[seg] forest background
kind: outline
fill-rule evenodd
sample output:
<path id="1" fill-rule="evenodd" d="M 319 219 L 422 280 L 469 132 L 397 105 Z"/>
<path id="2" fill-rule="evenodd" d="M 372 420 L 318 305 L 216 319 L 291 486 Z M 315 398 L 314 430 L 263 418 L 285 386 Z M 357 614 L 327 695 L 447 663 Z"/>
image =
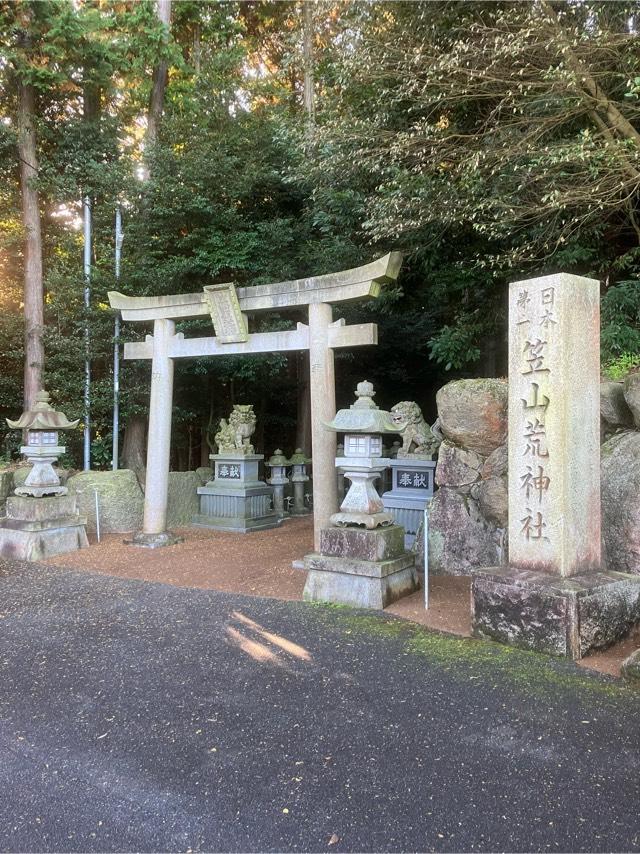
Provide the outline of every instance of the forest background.
<path id="1" fill-rule="evenodd" d="M 341 2 L 231 2 L 62 0 L 0 4 L 0 416 L 16 417 L 42 384 L 69 418 L 83 418 L 84 334 L 90 333 L 92 466 L 110 466 L 112 441 L 114 317 L 105 294 L 113 288 L 134 296 L 192 292 L 211 282 L 257 284 L 346 269 L 398 248 L 406 255 L 400 279 L 379 300 L 345 309 L 347 320 L 379 323 L 380 346 L 337 355 L 338 405 L 349 404 L 356 382 L 366 377 L 376 385 L 379 406 L 413 398 L 433 417 L 435 389 L 454 377 L 505 373 L 506 285 L 510 280 L 564 270 L 602 280 L 602 369 L 615 378 L 640 365 L 640 78 L 639 3 Z M 257 448 L 271 454 L 277 445 L 290 453 L 296 444 L 309 449 L 307 356 L 218 357 L 177 362 L 172 467 L 184 470 L 208 461 L 208 438 L 233 403 L 254 403 L 258 416 Z M 121 378 L 122 465 L 143 465 L 150 365 L 126 361 Z M 90 198 L 94 222 L 90 307 L 84 308 L 82 198 Z M 251 330 L 288 328 L 304 318 L 286 314 L 250 319 Z M 120 205 L 124 230 L 120 281 L 114 275 L 114 216 Z M 81 465 L 81 433 L 68 440 L 69 464 Z M 5 457 L 16 454 L 20 437 L 0 429 Z M 149 331 L 125 324 L 122 340 L 133 340 Z M 179 326 L 188 334 L 212 330 L 194 321 Z"/>

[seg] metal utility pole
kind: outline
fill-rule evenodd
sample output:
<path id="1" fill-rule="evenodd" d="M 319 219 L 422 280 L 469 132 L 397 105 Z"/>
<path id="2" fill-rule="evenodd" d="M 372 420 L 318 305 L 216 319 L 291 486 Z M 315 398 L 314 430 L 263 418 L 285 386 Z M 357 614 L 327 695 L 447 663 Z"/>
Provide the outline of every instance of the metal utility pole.
<path id="1" fill-rule="evenodd" d="M 119 404 L 120 382 L 120 352 L 119 348 L 120 328 L 120 312 L 116 311 L 114 326 L 113 403 L 113 425 L 112 432 L 113 436 L 112 451 L 112 469 L 117 471 L 119 463 Z M 122 215 L 119 203 L 116 208 L 115 221 L 115 278 L 118 283 L 120 276 L 121 251 L 123 239 L 122 224 Z"/>
<path id="2" fill-rule="evenodd" d="M 85 283 L 84 292 L 85 320 L 85 371 L 84 394 L 84 421 L 83 454 L 83 467 L 85 471 L 91 470 L 90 455 L 91 437 L 90 410 L 91 372 L 89 315 L 91 291 L 90 287 L 91 265 L 91 200 L 87 195 L 83 201 L 84 224 L 84 279 Z"/>

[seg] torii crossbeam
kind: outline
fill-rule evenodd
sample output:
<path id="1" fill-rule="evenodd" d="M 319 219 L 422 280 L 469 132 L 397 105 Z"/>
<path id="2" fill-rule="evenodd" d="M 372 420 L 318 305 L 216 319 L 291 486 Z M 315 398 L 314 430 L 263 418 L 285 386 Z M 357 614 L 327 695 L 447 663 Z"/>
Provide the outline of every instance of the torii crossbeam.
<path id="1" fill-rule="evenodd" d="M 167 503 L 173 385 L 173 359 L 180 358 L 309 350 L 314 497 L 314 537 L 319 548 L 319 534 L 337 508 L 337 481 L 335 472 L 336 434 L 323 428 L 335 416 L 335 379 L 333 349 L 377 344 L 377 324 L 345 325 L 344 319 L 333 322 L 331 304 L 378 296 L 383 285 L 397 279 L 403 257 L 396 251 L 367 265 L 346 271 L 274 284 L 237 288 L 231 283 L 205 286 L 201 293 L 153 297 L 131 297 L 115 292 L 108 293 L 111 308 L 121 311 L 124 321 L 153 322 L 153 334 L 143 342 L 124 343 L 124 359 L 152 359 L 152 367 L 143 530 L 137 541 L 153 545 L 161 544 L 166 536 Z M 290 309 L 308 305 L 308 325 L 299 323 L 294 331 L 248 333 L 247 313 Z M 211 315 L 215 337 L 189 338 L 175 331 L 175 320 Z"/>

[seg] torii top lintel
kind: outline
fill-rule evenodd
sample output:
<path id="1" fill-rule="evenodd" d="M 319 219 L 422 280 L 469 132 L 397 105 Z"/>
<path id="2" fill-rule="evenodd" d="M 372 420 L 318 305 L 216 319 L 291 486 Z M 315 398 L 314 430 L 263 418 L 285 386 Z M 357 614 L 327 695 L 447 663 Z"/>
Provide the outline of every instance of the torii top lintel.
<path id="1" fill-rule="evenodd" d="M 236 288 L 236 292 L 241 312 L 278 310 L 316 303 L 333 303 L 378 296 L 383 285 L 397 279 L 403 256 L 398 252 L 392 252 L 366 265 L 345 271 L 272 284 Z M 117 292 L 108 292 L 111 307 L 121 311 L 124 320 L 139 321 L 187 318 L 211 314 L 211 298 L 204 289 L 201 293 L 162 296 L 154 297 L 130 297 Z"/>

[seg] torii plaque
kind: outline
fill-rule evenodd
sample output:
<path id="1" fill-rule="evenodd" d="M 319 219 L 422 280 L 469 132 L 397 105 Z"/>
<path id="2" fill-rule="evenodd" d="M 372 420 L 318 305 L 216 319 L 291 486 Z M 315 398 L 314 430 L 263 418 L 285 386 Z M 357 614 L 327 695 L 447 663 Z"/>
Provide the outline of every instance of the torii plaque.
<path id="1" fill-rule="evenodd" d="M 336 434 L 323 427 L 335 416 L 335 381 L 333 349 L 377 344 L 377 324 L 345 325 L 344 320 L 333 321 L 331 304 L 379 296 L 382 285 L 397 279 L 403 257 L 397 252 L 393 252 L 364 266 L 341 272 L 254 287 L 236 287 L 230 283 L 204 287 L 200 293 L 153 297 L 131 297 L 115 292 L 108 293 L 111 307 L 122 312 L 123 321 L 154 322 L 153 333 L 143 342 L 125 343 L 124 359 L 152 359 L 146 482 L 143 527 L 135 541 L 142 545 L 155 546 L 172 542 L 166 526 L 173 384 L 173 360 L 177 358 L 309 350 L 312 426 L 312 454 L 314 478 L 314 535 L 319 548 L 319 534 L 337 508 L 337 485 L 335 473 Z M 247 313 L 296 308 L 308 305 L 308 325 L 298 323 L 296 330 L 248 334 Z M 183 334 L 175 332 L 175 320 L 210 315 L 214 326 L 215 337 L 185 339 Z"/>

